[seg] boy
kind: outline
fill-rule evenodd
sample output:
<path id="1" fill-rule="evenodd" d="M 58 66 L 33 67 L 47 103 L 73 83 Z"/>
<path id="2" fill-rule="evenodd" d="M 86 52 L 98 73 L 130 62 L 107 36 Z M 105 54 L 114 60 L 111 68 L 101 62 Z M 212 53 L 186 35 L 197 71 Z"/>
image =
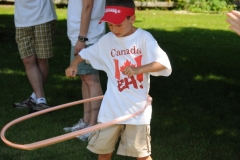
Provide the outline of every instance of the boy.
<path id="1" fill-rule="evenodd" d="M 228 19 L 227 17 L 227 22 L 231 25 L 228 27 L 240 36 L 240 12 L 235 10 L 231 10 L 233 11 L 227 13 Z"/>
<path id="2" fill-rule="evenodd" d="M 98 123 L 104 123 L 125 115 L 132 114 L 142 109 L 145 105 L 147 101 L 150 83 L 150 74 L 156 76 L 169 76 L 171 73 L 171 66 L 168 58 L 166 54 L 158 45 L 156 41 L 150 33 L 139 28 L 138 29 L 133 26 L 136 18 L 135 15 L 135 6 L 133 0 L 108 0 L 106 4 L 105 14 L 99 22 L 106 21 L 111 32 L 110 32 L 103 36 L 99 41 L 89 48 L 83 49 L 66 70 L 65 72 L 67 77 L 75 77 L 77 70 L 77 64 L 84 60 L 89 60 L 94 68 L 105 71 L 108 77 L 107 89 L 102 102 L 98 117 Z M 119 136 L 121 137 L 117 154 L 128 156 L 135 157 L 139 160 L 151 160 L 150 129 L 150 123 L 152 108 L 150 104 L 142 114 L 118 124 L 93 132 L 89 138 L 89 142 L 87 148 L 94 153 L 99 154 L 98 159 L 101 160 L 110 160 Z"/>

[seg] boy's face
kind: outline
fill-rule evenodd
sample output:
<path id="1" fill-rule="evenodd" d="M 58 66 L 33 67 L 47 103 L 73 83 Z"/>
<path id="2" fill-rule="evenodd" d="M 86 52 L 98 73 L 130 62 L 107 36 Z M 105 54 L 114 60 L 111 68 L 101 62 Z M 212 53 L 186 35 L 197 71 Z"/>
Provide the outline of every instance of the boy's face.
<path id="1" fill-rule="evenodd" d="M 113 24 L 109 22 L 107 22 L 109 28 L 112 33 L 116 35 L 114 36 L 120 37 L 124 37 L 132 34 L 134 30 L 133 23 L 134 23 L 136 18 L 135 15 L 131 16 L 130 18 L 126 18 L 121 24 L 117 25 Z"/>

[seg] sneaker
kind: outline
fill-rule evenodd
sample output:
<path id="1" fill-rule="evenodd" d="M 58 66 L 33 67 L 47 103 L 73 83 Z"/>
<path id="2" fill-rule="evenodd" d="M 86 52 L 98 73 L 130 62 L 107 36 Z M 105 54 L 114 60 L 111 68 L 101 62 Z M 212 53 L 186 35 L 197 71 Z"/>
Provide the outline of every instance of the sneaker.
<path id="1" fill-rule="evenodd" d="M 81 118 L 78 123 L 75 124 L 71 127 L 66 127 L 62 129 L 66 132 L 71 132 L 82 129 L 86 127 L 87 127 L 87 125 L 83 120 L 82 118 Z"/>
<path id="2" fill-rule="evenodd" d="M 39 111 L 50 108 L 51 107 L 47 105 L 49 104 L 42 103 L 38 103 L 40 104 L 36 104 L 36 106 L 31 108 L 29 108 L 29 113 L 31 113 Z"/>
<path id="3" fill-rule="evenodd" d="M 35 107 L 36 106 L 36 102 L 34 101 L 32 97 L 30 97 L 25 100 L 26 101 L 21 102 L 17 102 L 13 104 L 13 107 L 18 109 L 31 108 Z"/>
<path id="4" fill-rule="evenodd" d="M 76 138 L 80 139 L 82 141 L 88 141 L 89 136 L 93 133 L 92 132 L 88 132 L 90 133 L 87 133 L 83 135 L 77 136 Z M 85 128 L 92 126 L 90 125 Z"/>

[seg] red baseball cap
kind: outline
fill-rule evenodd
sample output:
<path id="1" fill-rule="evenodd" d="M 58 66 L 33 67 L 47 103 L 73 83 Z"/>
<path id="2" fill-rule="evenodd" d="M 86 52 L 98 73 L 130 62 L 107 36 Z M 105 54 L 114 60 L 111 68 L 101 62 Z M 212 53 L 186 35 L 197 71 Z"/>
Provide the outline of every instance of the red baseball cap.
<path id="1" fill-rule="evenodd" d="M 105 12 L 104 15 L 99 22 L 99 24 L 103 21 L 112 23 L 113 24 L 117 25 L 122 23 L 125 19 L 125 18 L 129 16 L 133 16 L 135 13 L 135 9 L 126 7 L 114 6 L 106 6 Z"/>

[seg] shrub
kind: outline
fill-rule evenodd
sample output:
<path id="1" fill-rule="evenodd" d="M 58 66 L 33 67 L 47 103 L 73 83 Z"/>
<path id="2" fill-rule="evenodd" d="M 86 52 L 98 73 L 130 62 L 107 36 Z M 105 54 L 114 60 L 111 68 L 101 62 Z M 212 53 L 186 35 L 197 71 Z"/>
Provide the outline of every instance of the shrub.
<path id="1" fill-rule="evenodd" d="M 237 6 L 234 5 L 230 3 L 232 2 L 229 0 L 177 0 L 177 9 L 187 10 L 191 12 L 200 13 L 223 13 L 233 9 Z"/>
<path id="2" fill-rule="evenodd" d="M 177 9 L 186 10 L 191 12 L 198 13 L 223 13 L 231 10 L 237 7 L 233 4 L 231 3 L 235 0 L 136 0 L 139 1 L 143 2 L 160 1 L 168 1 L 177 2 L 176 10 Z"/>

